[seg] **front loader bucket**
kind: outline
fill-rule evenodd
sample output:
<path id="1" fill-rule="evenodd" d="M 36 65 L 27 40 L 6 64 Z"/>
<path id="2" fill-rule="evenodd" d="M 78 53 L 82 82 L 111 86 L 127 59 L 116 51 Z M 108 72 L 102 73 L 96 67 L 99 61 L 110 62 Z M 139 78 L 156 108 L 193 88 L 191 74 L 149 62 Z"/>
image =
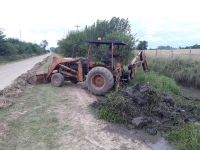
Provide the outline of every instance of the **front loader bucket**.
<path id="1" fill-rule="evenodd" d="M 30 84 L 34 84 L 32 85 L 37 84 L 41 84 L 46 82 L 46 78 L 47 74 L 45 73 L 41 74 L 37 74 L 32 76 L 28 78 L 28 83 Z"/>

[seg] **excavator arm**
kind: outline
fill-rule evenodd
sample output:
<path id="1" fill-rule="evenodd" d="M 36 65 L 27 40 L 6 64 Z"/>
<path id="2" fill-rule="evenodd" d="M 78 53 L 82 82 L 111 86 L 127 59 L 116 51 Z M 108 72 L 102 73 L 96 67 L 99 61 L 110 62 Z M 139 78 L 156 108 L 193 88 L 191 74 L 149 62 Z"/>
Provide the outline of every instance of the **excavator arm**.
<path id="1" fill-rule="evenodd" d="M 132 79 L 135 75 L 141 65 L 142 65 L 143 69 L 145 72 L 149 71 L 146 59 L 146 56 L 144 51 L 140 51 L 134 58 L 131 62 L 131 63 L 128 67 L 130 74 L 130 78 Z M 140 61 L 137 61 L 138 58 L 140 58 Z"/>

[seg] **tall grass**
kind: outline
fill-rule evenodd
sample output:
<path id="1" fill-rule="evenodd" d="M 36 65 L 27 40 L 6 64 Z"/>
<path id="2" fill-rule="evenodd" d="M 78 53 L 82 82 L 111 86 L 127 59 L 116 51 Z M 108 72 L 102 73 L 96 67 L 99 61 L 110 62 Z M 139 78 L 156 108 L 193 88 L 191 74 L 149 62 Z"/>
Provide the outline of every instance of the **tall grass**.
<path id="1" fill-rule="evenodd" d="M 136 74 L 136 75 L 133 79 L 129 85 L 130 86 L 136 83 L 136 82 L 140 84 L 150 86 L 154 88 L 157 92 L 167 92 L 167 93 L 179 95 L 180 93 L 180 87 L 178 86 L 177 85 L 174 80 L 165 76 L 161 75 L 158 74 L 152 71 L 146 73 L 140 68 Z"/>
<path id="2" fill-rule="evenodd" d="M 193 125 L 195 124 L 188 124 L 190 125 L 185 125 L 173 128 L 167 135 L 166 137 L 176 145 L 178 149 L 183 150 L 199 150 L 200 148 L 200 133 L 199 128 L 197 128 Z"/>
<path id="3" fill-rule="evenodd" d="M 149 68 L 154 71 L 158 73 L 172 78 L 177 82 L 184 84 L 193 86 L 199 88 L 200 88 L 200 61 L 188 59 L 177 58 L 173 59 L 159 58 L 157 59 L 148 59 Z"/>

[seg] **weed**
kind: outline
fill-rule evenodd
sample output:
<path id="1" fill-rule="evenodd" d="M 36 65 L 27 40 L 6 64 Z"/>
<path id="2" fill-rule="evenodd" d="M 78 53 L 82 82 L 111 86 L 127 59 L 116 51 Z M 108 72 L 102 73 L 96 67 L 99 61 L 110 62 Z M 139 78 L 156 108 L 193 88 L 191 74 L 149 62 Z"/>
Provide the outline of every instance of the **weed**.
<path id="1" fill-rule="evenodd" d="M 147 73 L 144 73 L 142 69 L 143 68 L 140 68 L 137 73 L 136 75 L 129 85 L 130 86 L 134 85 L 137 81 L 139 84 L 146 85 L 152 87 L 158 92 L 166 92 L 172 94 L 180 95 L 180 87 L 178 86 L 177 85 L 173 79 L 160 75 L 152 71 Z"/>
<path id="2" fill-rule="evenodd" d="M 200 148 L 200 132 L 198 128 L 195 128 L 194 124 L 190 124 L 188 125 L 184 125 L 177 127 L 175 127 L 172 129 L 170 131 L 166 136 L 169 140 L 173 142 L 179 148 L 177 149 L 186 150 L 199 150 Z"/>
<path id="3" fill-rule="evenodd" d="M 4 117 L 11 112 L 29 112 L 25 114 L 13 119 L 7 121 L 10 131 L 7 137 L 4 141 L 5 144 L 3 146 L 9 149 L 27 149 L 29 146 L 33 149 L 54 149 L 59 147 L 57 141 L 59 137 L 54 133 L 62 132 L 68 128 L 68 125 L 62 127 L 56 113 L 54 108 L 58 105 L 59 101 L 58 100 L 60 97 L 56 93 L 63 89 L 56 88 L 48 84 L 43 84 L 41 85 L 37 85 L 31 89 L 31 92 L 27 94 L 20 98 L 16 98 L 14 105 L 5 111 L 6 112 L 1 111 L 0 115 L 0 119 Z"/>
<path id="4" fill-rule="evenodd" d="M 148 63 L 150 69 L 158 73 L 172 78 L 177 82 L 181 83 L 182 84 L 192 85 L 192 86 L 200 88 L 200 77 L 199 79 L 200 73 L 199 67 L 200 65 L 200 61 L 194 60 L 177 58 L 173 59 L 160 58 L 158 59 L 149 59 Z"/>
<path id="5" fill-rule="evenodd" d="M 99 118 L 106 120 L 110 122 L 119 123 L 127 123 L 127 116 L 125 114 L 126 104 L 127 100 L 122 96 L 118 94 L 115 92 L 111 92 L 106 95 L 107 98 L 101 101 L 103 106 L 102 108 L 96 111 L 92 111 L 96 113 Z"/>
<path id="6" fill-rule="evenodd" d="M 114 108 L 104 107 L 100 110 L 99 109 L 98 116 L 101 120 L 102 119 L 106 120 L 110 122 L 117 123 L 121 123 L 125 122 L 125 119 L 118 114 L 117 114 L 115 109 Z"/>

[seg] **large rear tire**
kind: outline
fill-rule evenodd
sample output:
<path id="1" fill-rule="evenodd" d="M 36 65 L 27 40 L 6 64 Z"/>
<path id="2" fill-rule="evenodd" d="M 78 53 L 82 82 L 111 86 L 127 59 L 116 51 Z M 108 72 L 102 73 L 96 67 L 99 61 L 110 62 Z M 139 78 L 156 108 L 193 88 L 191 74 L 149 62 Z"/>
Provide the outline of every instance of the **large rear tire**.
<path id="1" fill-rule="evenodd" d="M 112 74 L 107 68 L 101 67 L 96 67 L 91 70 L 90 70 L 88 74 L 87 73 L 86 81 L 88 88 L 93 94 L 98 95 L 103 95 L 107 92 L 113 87 L 114 83 L 114 79 Z"/>
<path id="2" fill-rule="evenodd" d="M 58 87 L 62 86 L 64 82 L 64 76 L 63 75 L 59 73 L 56 73 L 52 75 L 51 80 L 52 85 Z"/>

